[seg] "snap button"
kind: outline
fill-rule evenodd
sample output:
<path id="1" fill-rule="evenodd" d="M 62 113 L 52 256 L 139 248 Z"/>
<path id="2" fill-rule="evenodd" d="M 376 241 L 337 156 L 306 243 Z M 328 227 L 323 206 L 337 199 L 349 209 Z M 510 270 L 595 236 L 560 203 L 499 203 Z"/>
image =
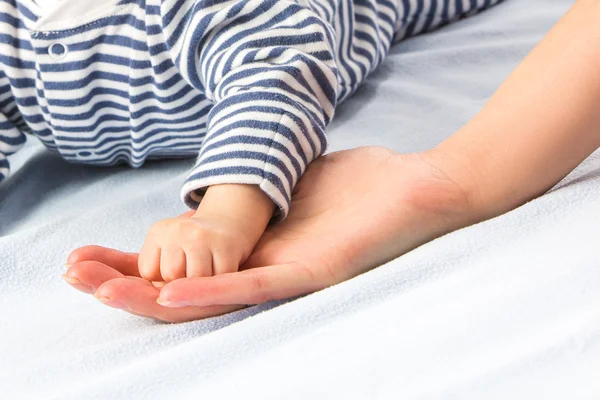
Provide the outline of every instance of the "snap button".
<path id="1" fill-rule="evenodd" d="M 59 42 L 55 42 L 51 44 L 50 44 L 48 48 L 48 52 L 51 57 L 56 60 L 60 60 L 66 57 L 68 50 L 67 46 Z"/>

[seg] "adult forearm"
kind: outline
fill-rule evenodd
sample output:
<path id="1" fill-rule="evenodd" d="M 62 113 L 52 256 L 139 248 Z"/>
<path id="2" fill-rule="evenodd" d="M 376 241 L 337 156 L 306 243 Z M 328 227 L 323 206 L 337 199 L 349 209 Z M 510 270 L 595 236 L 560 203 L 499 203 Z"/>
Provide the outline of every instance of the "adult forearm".
<path id="1" fill-rule="evenodd" d="M 477 116 L 458 132 L 433 150 L 439 166 L 453 179 L 468 188 L 478 219 L 486 219 L 506 212 L 544 193 L 564 177 L 600 146 L 600 23 L 600 1 L 580 0 L 572 8 L 514 71 Z"/>

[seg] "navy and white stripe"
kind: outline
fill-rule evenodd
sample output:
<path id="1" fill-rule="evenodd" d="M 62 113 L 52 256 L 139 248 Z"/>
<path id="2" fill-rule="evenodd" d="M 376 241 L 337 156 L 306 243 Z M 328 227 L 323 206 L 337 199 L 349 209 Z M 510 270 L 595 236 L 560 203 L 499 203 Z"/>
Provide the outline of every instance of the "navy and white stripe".
<path id="1" fill-rule="evenodd" d="M 0 0 L 0 181 L 9 173 L 7 157 L 23 146 L 25 133 L 35 134 L 50 149 L 58 152 L 68 161 L 104 165 L 124 162 L 138 168 L 146 159 L 197 156 L 197 161 L 182 189 L 182 197 L 189 206 L 196 207 L 208 185 L 224 183 L 257 184 L 278 204 L 281 218 L 287 214 L 292 189 L 310 162 L 326 150 L 325 130 L 338 103 L 348 97 L 383 60 L 394 41 L 423 32 L 496 3 L 501 0 L 102 0 L 64 0 L 45 16 L 32 0 Z"/>

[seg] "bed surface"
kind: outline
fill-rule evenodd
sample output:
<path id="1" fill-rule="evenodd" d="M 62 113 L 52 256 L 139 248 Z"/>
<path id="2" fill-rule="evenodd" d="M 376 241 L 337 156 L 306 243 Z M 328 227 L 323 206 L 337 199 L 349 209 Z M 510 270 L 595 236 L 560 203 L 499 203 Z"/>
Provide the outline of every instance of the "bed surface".
<path id="1" fill-rule="evenodd" d="M 170 326 L 105 307 L 94 298 L 75 291 L 61 279 L 65 258 L 73 248 L 91 243 L 132 251 L 138 250 L 151 223 L 186 211 L 177 194 L 193 160 L 154 162 L 137 171 L 124 167 L 108 169 L 70 165 L 29 139 L 26 149 L 12 157 L 13 175 L 0 189 L 0 397 L 6 399 L 225 399 L 458 398 L 463 399 L 600 398 L 600 152 L 594 154 L 549 193 L 505 215 L 444 236 L 364 275 L 317 293 L 291 301 L 268 303 L 216 318 Z M 338 111 L 330 130 L 330 151 L 365 145 L 383 145 L 405 153 L 432 148 L 467 122 L 525 55 L 574 1 L 540 0 L 509 0 L 480 15 L 395 45 L 388 59 Z"/>

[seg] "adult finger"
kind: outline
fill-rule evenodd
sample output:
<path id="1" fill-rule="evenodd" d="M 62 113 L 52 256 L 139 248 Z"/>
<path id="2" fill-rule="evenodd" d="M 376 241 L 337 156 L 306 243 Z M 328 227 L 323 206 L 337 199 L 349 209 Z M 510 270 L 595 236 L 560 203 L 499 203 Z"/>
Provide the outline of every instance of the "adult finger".
<path id="1" fill-rule="evenodd" d="M 76 289 L 89 294 L 93 293 L 105 282 L 112 279 L 123 277 L 125 275 L 116 269 L 97 261 L 82 261 L 71 266 L 63 276 L 63 279 Z"/>
<path id="2" fill-rule="evenodd" d="M 209 277 L 196 277 L 180 279 L 166 284 L 160 291 L 159 302 L 167 307 L 198 306 L 238 304 L 258 304 L 274 300 L 283 299 L 313 292 L 319 290 L 336 283 L 331 276 L 316 274 L 298 262 L 257 268 Z"/>
<path id="3" fill-rule="evenodd" d="M 184 307 L 175 309 L 162 306 L 156 302 L 159 294 L 159 289 L 155 287 L 149 282 L 141 278 L 129 277 L 124 277 L 110 280 L 101 285 L 95 293 L 95 297 L 107 305 L 118 308 L 136 315 L 152 318 L 167 322 L 183 322 L 206 318 L 220 315 L 240 309 L 245 307 L 245 305 L 234 305 L 199 307 Z"/>
<path id="4" fill-rule="evenodd" d="M 66 266 L 69 267 L 74 264 L 85 261 L 96 261 L 109 266 L 128 276 L 140 276 L 138 266 L 139 253 L 133 253 L 123 252 L 115 249 L 94 245 L 87 245 L 78 248 L 72 251 L 67 258 Z M 178 216 L 181 218 L 188 218 L 194 215 L 195 210 L 190 210 Z"/>
<path id="5" fill-rule="evenodd" d="M 102 264 L 109 266 L 125 275 L 134 276 L 139 276 L 138 265 L 138 253 L 127 253 L 114 249 L 93 245 L 88 245 L 76 249 L 71 252 L 67 259 L 67 265 L 69 266 L 86 261 L 96 261 Z"/>

